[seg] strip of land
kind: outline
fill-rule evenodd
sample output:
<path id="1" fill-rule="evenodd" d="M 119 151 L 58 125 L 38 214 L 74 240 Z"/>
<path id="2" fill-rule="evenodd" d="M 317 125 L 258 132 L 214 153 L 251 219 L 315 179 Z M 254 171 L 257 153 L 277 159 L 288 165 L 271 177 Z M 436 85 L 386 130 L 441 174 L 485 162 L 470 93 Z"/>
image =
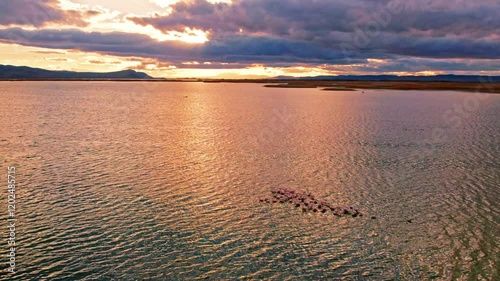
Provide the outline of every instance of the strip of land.
<path id="1" fill-rule="evenodd" d="M 188 79 L 133 79 L 121 78 L 117 79 L 101 78 L 33 78 L 11 79 L 0 79 L 0 81 L 65 81 L 124 82 L 142 82 L 146 83 L 153 82 L 192 82 L 215 83 L 254 83 L 265 84 L 264 87 L 275 88 L 318 88 L 327 91 L 355 91 L 365 89 L 407 90 L 436 91 L 458 91 L 484 93 L 500 94 L 500 83 L 476 82 L 433 82 L 391 81 L 328 81 L 306 80 L 287 80 L 265 79 L 198 79 L 194 78 Z"/>
<path id="2" fill-rule="evenodd" d="M 300 81 L 295 80 L 287 82 L 281 81 L 266 85 L 264 87 L 287 88 L 323 88 L 324 90 L 337 91 L 350 91 L 358 89 L 377 89 L 400 90 L 411 90 L 444 91 L 463 91 L 470 92 L 493 93 L 500 93 L 500 83 L 474 82 L 417 82 L 395 81 Z"/>
<path id="3" fill-rule="evenodd" d="M 490 93 L 500 93 L 500 76 L 458 75 L 412 76 L 378 75 L 360 75 L 320 76 L 299 78 L 287 77 L 278 77 L 266 79 L 211 79 L 189 78 L 154 78 L 143 72 L 139 72 L 130 69 L 121 71 L 103 73 L 97 72 L 54 71 L 22 66 L 0 65 L 0 81 L 87 81 L 146 82 L 193 82 L 216 83 L 265 83 L 265 87 L 282 88 L 321 88 L 328 91 L 355 91 L 361 89 L 415 90 L 452 91 L 460 91 Z"/>

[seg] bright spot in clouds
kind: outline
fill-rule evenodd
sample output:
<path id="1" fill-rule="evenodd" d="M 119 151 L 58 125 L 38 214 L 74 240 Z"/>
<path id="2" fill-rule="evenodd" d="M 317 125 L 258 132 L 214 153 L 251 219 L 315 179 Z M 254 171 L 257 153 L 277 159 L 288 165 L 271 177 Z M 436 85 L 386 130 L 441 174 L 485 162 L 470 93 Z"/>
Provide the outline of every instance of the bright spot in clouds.
<path id="1" fill-rule="evenodd" d="M 119 32 L 134 33 L 146 35 L 158 41 L 166 41 L 173 40 L 182 41 L 188 43 L 203 43 L 208 41 L 208 32 L 193 28 L 185 28 L 185 32 L 173 31 L 161 31 L 149 25 L 147 26 L 138 25 L 128 19 L 130 17 L 144 16 L 144 15 L 128 13 L 123 11 L 115 10 L 104 7 L 100 5 L 95 5 L 94 1 L 89 1 L 81 0 L 79 4 L 69 0 L 60 0 L 60 7 L 65 10 L 75 10 L 82 11 L 95 10 L 100 12 L 100 14 L 89 19 L 89 26 L 80 29 L 90 32 Z M 167 8 L 171 5 L 180 1 L 174 0 L 148 0 L 161 8 Z M 52 24 L 48 24 L 47 28 L 70 28 L 70 26 Z M 148 14 L 168 14 L 158 9 L 151 9 Z M 223 1 L 211 1 L 214 2 L 225 2 Z M 107 3 L 103 1 L 103 6 Z"/>
<path id="2" fill-rule="evenodd" d="M 159 6 L 164 8 L 169 6 L 178 2 L 180 2 L 180 0 L 149 0 L 149 2 L 153 3 Z M 213 3 L 230 3 L 233 1 L 229 0 L 208 0 L 208 2 Z"/>
<path id="3" fill-rule="evenodd" d="M 170 5 L 174 4 L 179 1 L 173 0 L 149 0 L 149 2 L 153 3 L 160 7 L 165 8 L 169 7 Z"/>

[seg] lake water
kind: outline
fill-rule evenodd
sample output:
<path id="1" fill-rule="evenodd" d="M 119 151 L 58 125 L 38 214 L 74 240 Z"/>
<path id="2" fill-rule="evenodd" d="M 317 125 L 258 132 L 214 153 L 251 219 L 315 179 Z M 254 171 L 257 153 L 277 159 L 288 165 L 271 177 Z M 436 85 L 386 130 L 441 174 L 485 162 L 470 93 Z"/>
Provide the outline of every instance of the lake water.
<path id="1" fill-rule="evenodd" d="M 313 89 L 285 89 L 265 88 L 258 84 L 160 83 L 121 82 L 0 82 L 0 161 L 4 180 L 9 166 L 16 166 L 16 243 L 16 277 L 22 280 L 330 280 L 337 278 L 344 280 L 500 280 L 499 234 L 500 228 L 500 95 L 465 93 L 368 90 L 353 92 L 330 92 Z M 276 186 L 312 192 L 316 197 L 363 210 L 364 217 L 336 217 L 331 214 L 305 213 L 289 204 L 265 204 L 258 201 Z M 1 204 L 2 237 L 7 237 L 7 184 L 5 180 Z M 6 269 L 7 239 L 2 244 L 2 269 Z"/>

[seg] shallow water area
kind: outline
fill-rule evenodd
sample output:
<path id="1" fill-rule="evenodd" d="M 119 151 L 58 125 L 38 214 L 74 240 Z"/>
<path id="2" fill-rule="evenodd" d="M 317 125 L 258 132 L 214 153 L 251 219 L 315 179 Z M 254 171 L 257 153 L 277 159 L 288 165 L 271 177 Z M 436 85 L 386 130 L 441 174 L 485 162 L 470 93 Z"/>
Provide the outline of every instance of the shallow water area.
<path id="1" fill-rule="evenodd" d="M 5 175 L 9 166 L 17 168 L 17 277 L 21 280 L 144 280 L 232 280 L 237 279 L 298 280 L 340 279 L 345 280 L 426 280 L 498 280 L 500 264 L 498 236 L 500 213 L 500 96 L 459 92 L 367 90 L 359 91 L 322 91 L 318 89 L 292 89 L 266 88 L 259 84 L 108 82 L 0 82 L 0 162 Z M 303 191 L 339 206 L 353 206 L 368 215 L 362 217 L 336 216 L 330 212 L 305 212 L 288 204 L 266 204 L 258 200 L 281 187 Z M 7 200 L 1 200 L 0 207 L 6 211 Z M 471 109 L 455 112 L 456 105 Z M 1 221 L 6 222 L 7 214 L 2 210 Z"/>

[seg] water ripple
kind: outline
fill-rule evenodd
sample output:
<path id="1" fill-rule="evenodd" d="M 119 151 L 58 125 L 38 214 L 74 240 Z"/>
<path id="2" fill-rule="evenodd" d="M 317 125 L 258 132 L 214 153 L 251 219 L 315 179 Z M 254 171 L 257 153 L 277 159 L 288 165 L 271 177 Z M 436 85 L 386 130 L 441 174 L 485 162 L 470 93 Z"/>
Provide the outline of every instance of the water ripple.
<path id="1" fill-rule="evenodd" d="M 472 94 L 441 92 L 404 92 L 370 91 L 369 95 L 356 92 L 324 92 L 313 89 L 273 89 L 251 84 L 162 83 L 152 92 L 145 93 L 141 83 L 58 83 L 32 82 L 21 84 L 0 82 L 2 86 L 0 112 L 1 120 L 12 120 L 8 108 L 30 109 L 18 111 L 15 124 L 0 128 L 0 161 L 5 166 L 19 167 L 19 270 L 17 277 L 21 280 L 236 280 L 427 280 L 498 280 L 499 257 L 498 228 L 500 221 L 499 127 L 500 96 L 493 96 L 457 130 L 442 120 L 445 111 Z M 339 218 L 331 215 L 305 213 L 290 206 L 260 204 L 258 199 L 279 186 L 308 191 L 337 205 L 352 205 L 378 218 Z M 445 129 L 447 141 L 435 141 L 431 136 L 434 128 Z"/>

